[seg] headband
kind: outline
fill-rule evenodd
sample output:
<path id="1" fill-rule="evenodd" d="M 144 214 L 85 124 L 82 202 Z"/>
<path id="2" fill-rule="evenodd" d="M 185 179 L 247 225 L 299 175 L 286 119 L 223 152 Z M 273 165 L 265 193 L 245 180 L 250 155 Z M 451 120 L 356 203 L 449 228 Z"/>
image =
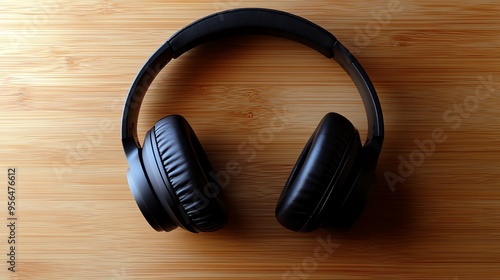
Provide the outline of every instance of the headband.
<path id="1" fill-rule="evenodd" d="M 231 10 L 213 14 L 198 20 L 183 28 L 167 40 L 147 61 L 137 75 L 130 88 L 124 107 L 122 119 L 121 136 L 126 154 L 130 151 L 140 148 L 137 133 L 137 125 L 140 107 L 147 90 L 156 76 L 171 60 L 179 57 L 189 50 L 203 43 L 217 38 L 234 34 L 250 33 L 267 34 L 287 38 L 304 44 L 316 50 L 328 58 L 333 58 L 343 68 L 353 81 L 362 98 L 368 121 L 368 131 L 365 146 L 369 146 L 380 153 L 384 132 L 382 111 L 377 94 L 368 76 L 358 61 L 331 33 L 319 26 L 301 17 L 288 13 L 276 10 L 257 8 L 245 8 Z"/>

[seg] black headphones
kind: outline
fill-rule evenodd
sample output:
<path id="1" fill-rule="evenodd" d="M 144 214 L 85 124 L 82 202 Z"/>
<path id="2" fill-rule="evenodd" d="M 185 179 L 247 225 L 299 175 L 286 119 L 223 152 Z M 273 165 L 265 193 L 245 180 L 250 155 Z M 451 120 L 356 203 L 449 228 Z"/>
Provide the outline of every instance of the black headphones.
<path id="1" fill-rule="evenodd" d="M 306 232 L 325 227 L 348 228 L 354 223 L 365 206 L 373 185 L 372 181 L 383 141 L 384 131 L 382 111 L 376 92 L 368 76 L 356 59 L 332 34 L 314 23 L 292 14 L 275 10 L 256 8 L 244 8 L 224 11 L 199 19 L 177 32 L 152 55 L 139 72 L 129 91 L 123 111 L 121 133 L 123 146 L 129 166 L 127 177 L 130 188 L 142 213 L 151 226 L 158 231 L 170 231 L 179 226 L 194 233 L 215 231 L 227 223 L 228 213 L 220 184 L 211 176 L 212 168 L 200 143 L 188 122 L 181 115 L 171 115 L 160 119 L 146 135 L 142 149 L 139 143 L 137 133 L 137 125 L 140 106 L 147 90 L 156 76 L 171 59 L 177 58 L 187 51 L 200 44 L 219 37 L 233 34 L 250 33 L 270 34 L 291 39 L 310 46 L 328 58 L 333 58 L 350 76 L 361 95 L 367 115 L 368 127 L 367 141 L 362 146 L 359 134 L 349 120 L 336 113 L 329 113 L 323 118 L 306 144 L 296 163 L 277 203 L 275 214 L 278 221 L 292 231 Z"/>

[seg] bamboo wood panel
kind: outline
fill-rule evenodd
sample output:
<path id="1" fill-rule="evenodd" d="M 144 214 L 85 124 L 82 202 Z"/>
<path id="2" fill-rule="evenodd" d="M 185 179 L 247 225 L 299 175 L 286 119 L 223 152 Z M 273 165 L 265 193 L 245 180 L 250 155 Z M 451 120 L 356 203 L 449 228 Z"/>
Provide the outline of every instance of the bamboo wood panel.
<path id="1" fill-rule="evenodd" d="M 496 1 L 375 0 L 371 1 L 125 1 L 3 1 L 0 20 L 0 79 L 1 169 L 2 177 L 0 247 L 0 279 L 418 279 L 497 279 L 500 275 L 500 110 L 500 7 Z M 129 85 L 146 59 L 176 30 L 203 16 L 220 10 L 243 7 L 265 7 L 289 11 L 314 21 L 336 35 L 356 55 L 372 79 L 384 109 L 386 136 L 378 170 L 378 181 L 370 203 L 356 225 L 347 232 L 318 231 L 301 235 L 282 228 L 274 218 L 274 206 L 298 155 L 320 119 L 329 111 L 339 112 L 350 119 L 365 139 L 366 122 L 361 100 L 347 75 L 333 62 L 302 45 L 277 38 L 256 35 L 220 40 L 198 47 L 172 63 L 158 76 L 144 101 L 139 124 L 140 139 L 163 116 L 179 112 L 192 124 L 216 170 L 225 171 L 228 162 L 236 162 L 242 171 L 236 176 L 223 177 L 231 216 L 228 226 L 216 233 L 195 235 L 179 229 L 168 233 L 156 233 L 143 218 L 129 190 L 125 174 L 127 167 L 119 136 L 122 107 Z M 11 167 L 16 168 L 16 273 L 9 271 L 8 172 Z M 282 129 L 270 130 L 270 119 L 279 115 L 284 121 Z M 242 144 L 248 144 L 249 150 L 238 150 Z"/>

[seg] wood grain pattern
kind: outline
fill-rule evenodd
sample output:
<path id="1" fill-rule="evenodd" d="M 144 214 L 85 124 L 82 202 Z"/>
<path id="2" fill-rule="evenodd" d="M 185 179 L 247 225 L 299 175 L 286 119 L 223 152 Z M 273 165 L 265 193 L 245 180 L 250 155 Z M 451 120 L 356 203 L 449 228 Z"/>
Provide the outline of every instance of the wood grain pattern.
<path id="1" fill-rule="evenodd" d="M 1 172 L 4 186 L 8 167 L 18 168 L 17 273 L 7 271 L 7 228 L 0 225 L 0 279 L 281 279 L 286 275 L 302 279 L 498 279 L 500 272 L 500 187 L 498 171 L 500 166 L 500 32 L 500 6 L 493 0 L 435 2 L 430 0 L 312 1 L 109 1 L 3 1 L 0 22 L 0 76 Z M 216 169 L 222 171 L 230 160 L 240 163 L 242 174 L 231 177 L 225 191 L 231 212 L 230 224 L 218 233 L 194 235 L 179 229 L 169 233 L 155 233 L 144 220 L 129 191 L 125 175 L 127 166 L 119 138 L 122 105 L 129 86 L 144 61 L 175 31 L 198 18 L 219 10 L 249 6 L 266 7 L 290 11 L 321 24 L 353 51 L 372 78 L 382 103 L 386 124 L 386 139 L 378 170 L 379 180 L 372 199 L 356 226 L 346 233 L 319 231 L 308 234 L 295 234 L 281 227 L 274 218 L 274 206 L 289 173 L 307 138 L 325 113 L 333 110 L 349 118 L 365 138 L 366 122 L 362 104 L 350 80 L 337 65 L 298 43 L 264 36 L 251 36 L 205 44 L 171 63 L 157 78 L 144 102 L 138 131 L 141 138 L 161 116 L 180 112 L 190 121 Z M 254 157 L 238 152 L 238 146 L 270 127 L 269 119 L 281 112 L 287 121 L 285 129 L 274 132 Z M 435 144 L 434 151 L 419 161 L 416 140 L 432 139 L 434 129 L 441 129 L 447 140 Z M 412 156 L 417 167 L 398 173 L 401 158 L 408 160 Z M 388 171 L 404 177 L 391 188 L 383 177 Z M 5 186 L 1 194 L 1 220 L 7 219 L 7 195 Z M 320 243 L 331 242 L 320 258 L 315 252 Z"/>

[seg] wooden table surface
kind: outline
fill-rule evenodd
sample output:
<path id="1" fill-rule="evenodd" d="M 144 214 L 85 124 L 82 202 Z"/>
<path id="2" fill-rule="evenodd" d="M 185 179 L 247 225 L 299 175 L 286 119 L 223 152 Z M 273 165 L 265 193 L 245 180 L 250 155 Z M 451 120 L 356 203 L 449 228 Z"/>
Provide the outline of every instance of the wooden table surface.
<path id="1" fill-rule="evenodd" d="M 0 20 L 0 109 L 1 139 L 0 160 L 2 183 L 0 210 L 0 279 L 451 279 L 500 279 L 500 73 L 500 6 L 493 0 L 462 1 L 400 0 L 348 1 L 240 1 L 236 0 L 186 1 L 3 1 Z M 305 235 L 283 229 L 274 217 L 275 204 L 298 155 L 318 122 L 329 111 L 337 112 L 349 118 L 360 131 L 363 139 L 366 135 L 366 117 L 357 91 L 338 65 L 302 45 L 279 38 L 255 35 L 217 41 L 198 47 L 172 63 L 156 79 L 143 104 L 139 125 L 140 139 L 163 116 L 179 112 L 192 124 L 216 170 L 223 170 L 229 161 L 241 163 L 242 173 L 232 177 L 224 190 L 230 209 L 230 223 L 217 233 L 196 235 L 180 229 L 170 232 L 155 232 L 143 218 L 129 190 L 125 174 L 128 166 L 122 149 L 119 130 L 123 103 L 132 80 L 146 59 L 176 30 L 203 16 L 225 9 L 254 6 L 285 10 L 310 19 L 330 31 L 353 52 L 369 74 L 379 94 L 385 117 L 386 136 L 377 172 L 378 181 L 370 203 L 354 227 L 346 232 L 316 231 Z M 238 145 L 258 137 L 277 113 L 288 120 L 285 129 L 273 132 L 268 142 L 259 144 L 254 157 L 238 152 Z M 9 215 L 8 168 L 16 168 L 15 212 Z M 15 240 L 15 273 L 9 269 L 10 240 Z M 9 217 L 17 218 L 12 236 Z"/>

